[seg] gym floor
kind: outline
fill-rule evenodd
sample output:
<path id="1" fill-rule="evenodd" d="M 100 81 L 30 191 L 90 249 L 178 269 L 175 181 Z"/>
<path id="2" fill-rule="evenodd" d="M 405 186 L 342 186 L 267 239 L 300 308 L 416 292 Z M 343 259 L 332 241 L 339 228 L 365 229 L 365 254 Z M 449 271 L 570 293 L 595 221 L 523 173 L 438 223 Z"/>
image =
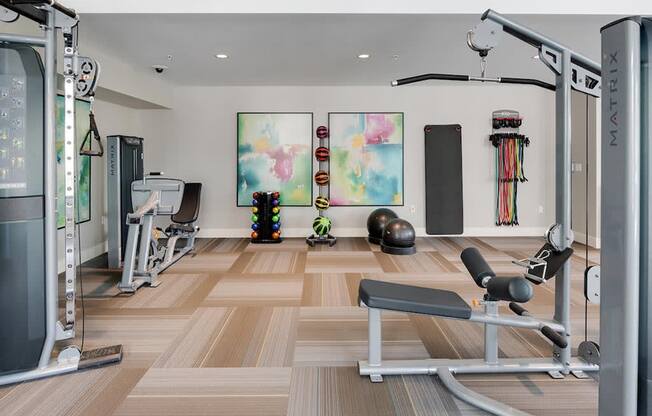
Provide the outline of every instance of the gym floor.
<path id="1" fill-rule="evenodd" d="M 369 278 L 454 290 L 468 302 L 483 295 L 464 270 L 458 255 L 464 247 L 477 246 L 498 274 L 520 273 L 511 261 L 533 254 L 544 242 L 537 238 L 419 238 L 414 256 L 388 256 L 361 238 L 342 238 L 335 247 L 308 248 L 303 239 L 288 239 L 280 245 L 250 245 L 246 239 L 199 239 L 194 255 L 188 255 L 162 275 L 159 288 L 142 288 L 134 296 L 120 296 L 115 287 L 121 272 L 103 269 L 101 257 L 84 265 L 85 315 L 85 349 L 122 342 L 125 356 L 121 364 L 8 387 L 0 388 L 0 414 L 5 415 L 85 415 L 295 415 L 475 415 L 486 414 L 455 399 L 439 383 L 436 377 L 420 376 L 385 377 L 385 383 L 375 384 L 357 374 L 356 361 L 366 357 L 366 311 L 356 306 L 358 281 Z M 580 380 L 571 376 L 556 381 L 545 375 L 458 376 L 459 381 L 480 393 L 536 415 L 597 415 L 598 382 L 593 379 Z M 384 313 L 384 358 L 474 358 L 482 356 L 482 327 L 478 324 L 397 313 Z M 552 346 L 535 331 L 500 328 L 500 356 L 550 356 Z M 571 262 L 573 274 L 572 307 L 574 350 L 584 335 L 583 273 L 586 247 L 577 244 Z M 551 317 L 554 301 L 554 281 L 535 288 L 535 298 L 526 306 L 535 315 Z M 588 339 L 597 339 L 600 307 L 588 305 Z M 598 262 L 599 250 L 589 249 L 589 263 Z"/>

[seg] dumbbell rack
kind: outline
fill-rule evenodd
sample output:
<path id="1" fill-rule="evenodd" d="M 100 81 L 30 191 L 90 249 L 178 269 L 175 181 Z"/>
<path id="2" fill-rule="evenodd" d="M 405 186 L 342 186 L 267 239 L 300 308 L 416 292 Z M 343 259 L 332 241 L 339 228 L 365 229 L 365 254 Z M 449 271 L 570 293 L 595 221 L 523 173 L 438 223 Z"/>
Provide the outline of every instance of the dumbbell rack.
<path id="1" fill-rule="evenodd" d="M 252 203 L 252 229 L 255 227 L 252 233 L 251 243 L 258 244 L 271 244 L 280 243 L 284 240 L 280 236 L 280 209 L 278 205 L 274 205 L 273 201 L 279 198 L 274 198 L 274 194 L 279 194 L 275 192 L 259 192 L 254 193 Z M 275 216 L 279 217 L 276 222 L 272 220 Z M 278 233 L 277 238 L 273 238 L 274 233 Z M 277 224 L 277 230 L 272 229 Z M 256 237 L 254 239 L 254 233 L 257 233 Z M 277 212 L 273 212 L 275 207 Z M 255 216 L 256 221 L 253 221 Z"/>
<path id="2" fill-rule="evenodd" d="M 306 243 L 313 248 L 316 244 L 328 244 L 330 248 L 335 245 L 338 240 L 329 233 L 326 235 L 318 235 L 312 234 L 306 238 Z M 327 129 L 327 133 L 323 138 L 317 137 L 318 147 L 324 147 L 330 150 L 329 141 L 329 137 L 330 133 Z M 328 159 L 322 161 L 318 160 L 318 170 L 322 170 L 330 174 L 330 154 Z M 329 195 L 329 188 L 330 178 L 329 182 L 323 185 L 317 184 L 318 188 L 318 195 L 328 197 Z M 318 213 L 318 216 L 324 216 L 325 210 L 317 209 Z M 324 126 L 319 126 L 317 130 L 318 130 Z"/>

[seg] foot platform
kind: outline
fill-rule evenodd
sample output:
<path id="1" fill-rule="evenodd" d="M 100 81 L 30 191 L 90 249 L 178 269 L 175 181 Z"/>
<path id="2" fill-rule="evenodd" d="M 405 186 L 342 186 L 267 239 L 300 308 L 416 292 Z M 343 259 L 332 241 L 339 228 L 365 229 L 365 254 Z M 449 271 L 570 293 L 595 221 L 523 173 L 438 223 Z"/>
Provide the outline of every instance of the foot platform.
<path id="1" fill-rule="evenodd" d="M 116 363 L 120 362 L 123 356 L 122 345 L 121 344 L 84 351 L 81 355 L 78 367 L 80 369 L 93 368 Z"/>

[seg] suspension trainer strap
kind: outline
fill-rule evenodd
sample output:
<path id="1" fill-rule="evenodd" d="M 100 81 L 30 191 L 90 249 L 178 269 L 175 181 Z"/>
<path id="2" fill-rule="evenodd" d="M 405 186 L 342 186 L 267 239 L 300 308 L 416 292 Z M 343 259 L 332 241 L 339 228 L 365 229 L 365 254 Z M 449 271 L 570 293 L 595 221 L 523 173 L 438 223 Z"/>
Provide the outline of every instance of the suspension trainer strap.
<path id="1" fill-rule="evenodd" d="M 98 129 L 93 109 L 93 103 L 94 99 L 91 95 L 91 108 L 89 112 L 89 129 L 86 134 L 80 148 L 79 154 L 83 156 L 94 156 L 101 157 L 104 153 L 104 149 L 101 140 L 101 136 Z M 97 142 L 99 149 L 96 151 L 93 150 L 92 145 L 94 139 Z"/>

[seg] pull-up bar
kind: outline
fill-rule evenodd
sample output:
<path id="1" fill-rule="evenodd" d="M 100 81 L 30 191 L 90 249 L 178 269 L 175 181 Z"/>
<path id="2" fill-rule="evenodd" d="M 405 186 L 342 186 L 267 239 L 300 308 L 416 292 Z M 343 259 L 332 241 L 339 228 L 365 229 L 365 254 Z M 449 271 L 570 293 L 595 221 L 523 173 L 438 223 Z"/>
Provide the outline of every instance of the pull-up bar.
<path id="1" fill-rule="evenodd" d="M 467 75 L 451 74 L 429 73 L 395 80 L 391 82 L 391 86 L 399 86 L 429 80 L 463 81 L 493 82 L 496 83 L 512 84 L 531 85 L 543 88 L 548 90 L 555 91 L 556 87 L 553 85 L 536 79 L 507 77 L 479 77 Z"/>

